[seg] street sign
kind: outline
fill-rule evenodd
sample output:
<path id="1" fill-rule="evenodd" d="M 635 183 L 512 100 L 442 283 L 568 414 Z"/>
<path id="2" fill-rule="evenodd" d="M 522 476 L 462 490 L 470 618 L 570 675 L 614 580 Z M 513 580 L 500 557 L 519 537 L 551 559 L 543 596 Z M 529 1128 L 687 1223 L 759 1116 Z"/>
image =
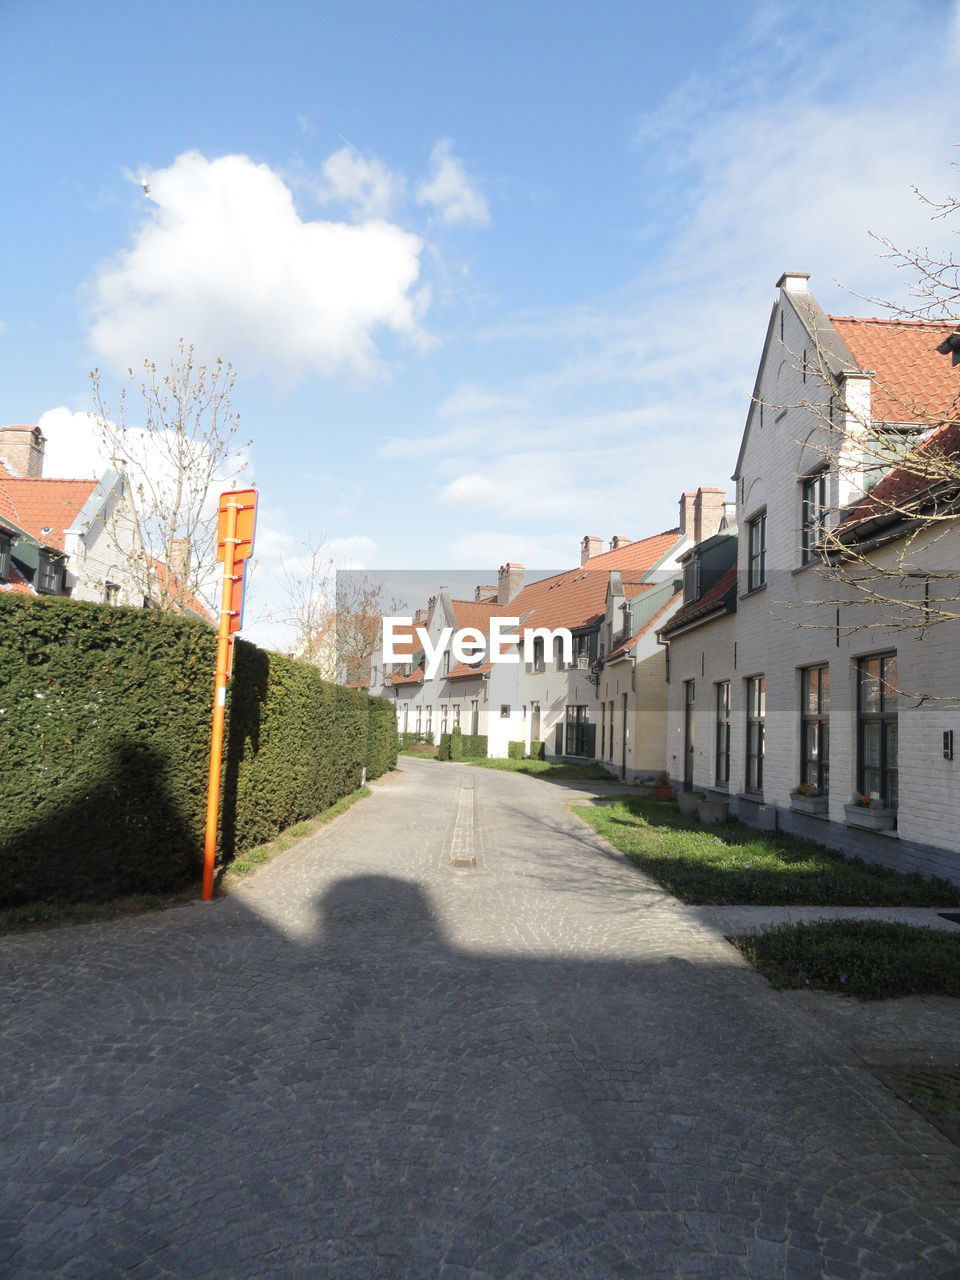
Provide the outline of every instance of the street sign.
<path id="1" fill-rule="evenodd" d="M 226 492 L 221 495 L 218 514 L 217 559 L 222 562 L 226 560 L 226 539 L 228 535 L 228 508 L 233 505 L 236 509 L 236 530 L 232 536 L 236 538 L 234 559 L 246 559 L 252 555 L 253 550 L 257 508 L 258 492 L 255 488 L 235 491 Z"/>

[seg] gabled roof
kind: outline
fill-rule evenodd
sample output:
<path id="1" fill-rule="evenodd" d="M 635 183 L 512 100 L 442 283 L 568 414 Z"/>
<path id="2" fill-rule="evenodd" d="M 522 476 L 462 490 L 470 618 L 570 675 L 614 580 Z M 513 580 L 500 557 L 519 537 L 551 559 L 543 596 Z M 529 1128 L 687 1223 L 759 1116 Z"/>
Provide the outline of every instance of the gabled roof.
<path id="1" fill-rule="evenodd" d="M 470 601 L 454 599 L 450 601 L 454 611 L 458 629 L 475 628 L 487 634 L 491 617 L 502 614 L 504 611 L 495 598 L 481 601 Z"/>
<path id="2" fill-rule="evenodd" d="M 949 363 L 935 348 L 956 328 L 956 321 L 914 321 L 884 318 L 831 317 L 830 320 L 849 348 L 861 370 L 875 372 L 871 398 L 871 413 L 874 420 L 894 423 L 923 421 L 931 424 L 957 416 L 960 381 Z"/>
<path id="3" fill-rule="evenodd" d="M 73 527 L 81 511 L 98 484 L 96 479 L 51 479 L 10 477 L 8 472 L 1 481 L 15 510 L 16 523 L 40 543 L 62 551 L 64 547 L 64 534 Z"/>
<path id="4" fill-rule="evenodd" d="M 660 630 L 660 635 L 669 635 L 687 626 L 710 619 L 715 615 L 733 613 L 736 607 L 737 567 L 734 563 L 722 575 L 700 598 L 681 608 Z"/>
<path id="5" fill-rule="evenodd" d="M 681 537 L 678 529 L 672 529 L 590 558 L 580 567 L 528 584 L 507 605 L 500 608 L 500 614 L 521 617 L 524 626 L 567 627 L 574 630 L 597 624 L 605 614 L 609 570 L 617 569 L 639 575 L 652 570 L 677 544 Z"/>

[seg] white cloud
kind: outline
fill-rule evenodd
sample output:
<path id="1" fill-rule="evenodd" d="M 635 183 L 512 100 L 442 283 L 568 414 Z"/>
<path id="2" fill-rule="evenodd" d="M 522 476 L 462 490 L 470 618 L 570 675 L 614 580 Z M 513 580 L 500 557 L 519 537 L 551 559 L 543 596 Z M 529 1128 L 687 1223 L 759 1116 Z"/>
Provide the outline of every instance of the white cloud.
<path id="1" fill-rule="evenodd" d="M 44 458 L 44 476 L 52 478 L 83 478 L 100 477 L 111 465 L 109 453 L 97 428 L 95 415 L 88 412 L 73 412 L 65 407 L 58 407 L 41 413 L 37 424 L 46 439 Z"/>
<path id="2" fill-rule="evenodd" d="M 321 203 L 336 202 L 346 203 L 360 220 L 386 219 L 404 190 L 404 179 L 400 175 L 390 172 L 376 157 L 366 158 L 350 147 L 345 147 L 329 155 L 322 167 L 323 183 L 318 192 Z"/>
<path id="3" fill-rule="evenodd" d="M 129 248 L 99 268 L 93 283 L 92 345 L 99 356 L 121 368 L 172 350 L 183 336 L 206 356 L 219 355 L 285 376 L 348 369 L 369 375 L 378 366 L 377 335 L 386 330 L 414 342 L 425 341 L 418 322 L 421 239 L 397 226 L 379 220 L 358 226 L 329 221 L 304 221 L 296 210 L 291 192 L 275 171 L 240 154 L 209 160 L 196 151 L 181 155 L 167 168 L 142 173 L 150 204 Z"/>
<path id="4" fill-rule="evenodd" d="M 432 206 L 442 222 L 451 225 L 460 223 L 484 226 L 489 223 L 489 210 L 485 200 L 472 184 L 460 160 L 452 154 L 452 141 L 444 138 L 434 146 L 431 155 L 433 171 L 429 180 L 419 185 L 416 194 L 419 202 Z"/>

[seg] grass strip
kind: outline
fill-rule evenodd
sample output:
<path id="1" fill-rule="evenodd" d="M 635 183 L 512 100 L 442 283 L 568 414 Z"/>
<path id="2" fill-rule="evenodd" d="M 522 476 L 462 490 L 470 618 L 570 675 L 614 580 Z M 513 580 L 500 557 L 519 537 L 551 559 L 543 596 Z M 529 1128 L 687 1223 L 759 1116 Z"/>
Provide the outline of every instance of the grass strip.
<path id="1" fill-rule="evenodd" d="M 870 920 L 835 920 L 773 926 L 758 933 L 731 936 L 730 940 L 748 960 L 776 989 L 810 988 L 852 995 L 868 1001 L 914 995 L 960 996 L 960 933 L 901 923 Z"/>
<path id="2" fill-rule="evenodd" d="M 686 904 L 702 905 L 745 905 L 960 906 L 960 888 L 943 880 L 928 880 L 914 873 L 900 873 L 828 850 L 814 842 L 778 832 L 760 832 L 737 821 L 707 827 L 681 814 L 674 803 L 629 797 L 604 807 L 573 806 L 575 812 L 646 873 Z"/>
<path id="3" fill-rule="evenodd" d="M 571 764 L 532 759 L 499 759 L 488 758 L 463 760 L 459 762 L 477 767 L 525 774 L 529 776 L 550 780 L 591 780 L 616 781 L 609 772 L 600 765 L 592 764 Z"/>
<path id="4" fill-rule="evenodd" d="M 310 820 L 300 822 L 279 835 L 276 839 L 262 846 L 246 852 L 240 857 L 236 858 L 224 868 L 221 883 L 224 887 L 229 887 L 230 878 L 247 876 L 258 866 L 268 862 L 276 855 L 285 852 L 300 840 L 315 833 L 319 828 L 348 810 L 359 800 L 372 794 L 369 787 L 363 786 L 346 796 Z"/>

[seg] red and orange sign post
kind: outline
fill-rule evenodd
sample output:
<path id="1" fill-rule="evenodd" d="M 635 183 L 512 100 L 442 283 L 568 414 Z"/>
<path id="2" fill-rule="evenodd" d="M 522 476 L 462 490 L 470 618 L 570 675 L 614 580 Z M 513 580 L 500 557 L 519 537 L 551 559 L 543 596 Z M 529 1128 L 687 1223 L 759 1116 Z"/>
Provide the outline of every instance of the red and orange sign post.
<path id="1" fill-rule="evenodd" d="M 242 621 L 245 564 L 253 552 L 257 505 L 257 490 L 248 489 L 221 494 L 218 519 L 218 560 L 224 564 L 220 609 L 215 678 L 202 887 L 202 900 L 212 899 L 217 838 L 227 682 L 231 676 L 234 636 Z"/>

